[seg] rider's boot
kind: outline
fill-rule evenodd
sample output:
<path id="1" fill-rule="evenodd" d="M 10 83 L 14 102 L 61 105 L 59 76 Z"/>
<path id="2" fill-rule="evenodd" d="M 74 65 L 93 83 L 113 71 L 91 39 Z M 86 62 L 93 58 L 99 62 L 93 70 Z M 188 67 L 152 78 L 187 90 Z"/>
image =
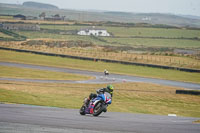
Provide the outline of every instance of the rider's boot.
<path id="1" fill-rule="evenodd" d="M 90 101 L 90 99 L 89 98 L 85 98 L 84 102 L 87 107 Z"/>
<path id="2" fill-rule="evenodd" d="M 103 112 L 107 112 L 107 108 L 106 107 L 103 111 Z"/>

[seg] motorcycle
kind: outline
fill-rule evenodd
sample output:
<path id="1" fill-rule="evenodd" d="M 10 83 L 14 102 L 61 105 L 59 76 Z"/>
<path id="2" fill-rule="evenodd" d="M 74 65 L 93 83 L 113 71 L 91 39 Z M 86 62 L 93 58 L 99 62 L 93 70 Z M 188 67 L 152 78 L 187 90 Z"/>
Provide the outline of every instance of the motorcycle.
<path id="1" fill-rule="evenodd" d="M 106 69 L 104 72 L 105 77 L 106 76 L 110 75 L 109 74 L 109 73 Z"/>
<path id="2" fill-rule="evenodd" d="M 81 115 L 90 114 L 92 114 L 94 116 L 98 116 L 103 112 L 107 112 L 107 107 L 110 103 L 111 104 L 112 99 L 110 94 L 107 92 L 102 93 L 98 94 L 96 98 L 90 100 L 89 104 L 87 104 L 87 99 L 86 97 L 81 108 L 80 107 L 80 111 L 79 111 Z"/>

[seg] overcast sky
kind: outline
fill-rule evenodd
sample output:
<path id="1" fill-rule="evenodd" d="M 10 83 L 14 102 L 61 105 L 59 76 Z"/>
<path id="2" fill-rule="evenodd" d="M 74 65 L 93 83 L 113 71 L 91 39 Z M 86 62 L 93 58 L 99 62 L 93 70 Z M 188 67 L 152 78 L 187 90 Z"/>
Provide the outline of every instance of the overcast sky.
<path id="1" fill-rule="evenodd" d="M 60 8 L 69 9 L 73 9 L 90 10 L 88 9 L 97 10 L 118 11 L 132 12 L 149 13 L 169 13 L 187 15 L 193 15 L 200 16 L 200 0 L 29 0 L 32 1 L 40 2 L 44 3 L 53 4 L 59 7 Z M 28 0 L 0 0 L 0 3 L 8 3 L 21 4 L 26 1 L 30 1 Z"/>

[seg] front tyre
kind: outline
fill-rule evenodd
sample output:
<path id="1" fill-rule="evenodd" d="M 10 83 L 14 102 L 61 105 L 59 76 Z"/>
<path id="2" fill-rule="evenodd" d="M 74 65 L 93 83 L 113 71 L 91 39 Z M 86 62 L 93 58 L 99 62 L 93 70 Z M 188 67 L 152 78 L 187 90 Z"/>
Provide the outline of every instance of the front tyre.
<path id="1" fill-rule="evenodd" d="M 101 114 L 104 108 L 103 107 L 102 101 L 101 103 L 100 101 L 97 103 L 96 104 L 94 107 L 93 112 L 93 116 L 97 116 Z"/>

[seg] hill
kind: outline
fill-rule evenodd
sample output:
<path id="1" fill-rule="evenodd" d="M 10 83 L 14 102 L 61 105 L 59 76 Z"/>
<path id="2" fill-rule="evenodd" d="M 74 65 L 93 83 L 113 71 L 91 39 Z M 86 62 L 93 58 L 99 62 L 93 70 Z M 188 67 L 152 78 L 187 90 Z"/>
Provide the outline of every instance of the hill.
<path id="1" fill-rule="evenodd" d="M 24 5 L 18 5 L 4 4 L 0 3 L 0 14 L 12 15 L 21 14 L 28 16 L 33 16 L 37 17 L 43 12 L 45 12 L 47 17 L 53 15 L 58 14 L 61 16 L 67 16 L 65 17 L 67 20 L 86 21 L 102 21 L 106 22 L 110 21 L 114 22 L 133 23 L 143 23 L 156 24 L 169 25 L 179 27 L 193 27 L 200 28 L 200 18 L 195 16 L 184 16 L 171 14 L 151 13 L 136 13 L 126 12 L 96 11 L 82 11 L 78 10 L 60 9 L 57 7 L 52 5 L 33 2 L 26 2 L 22 4 Z"/>
<path id="2" fill-rule="evenodd" d="M 28 1 L 30 2 L 25 2 L 24 1 L 23 6 L 28 7 L 35 8 L 48 9 L 58 9 L 58 7 L 50 4 L 47 4 L 35 2 Z"/>

